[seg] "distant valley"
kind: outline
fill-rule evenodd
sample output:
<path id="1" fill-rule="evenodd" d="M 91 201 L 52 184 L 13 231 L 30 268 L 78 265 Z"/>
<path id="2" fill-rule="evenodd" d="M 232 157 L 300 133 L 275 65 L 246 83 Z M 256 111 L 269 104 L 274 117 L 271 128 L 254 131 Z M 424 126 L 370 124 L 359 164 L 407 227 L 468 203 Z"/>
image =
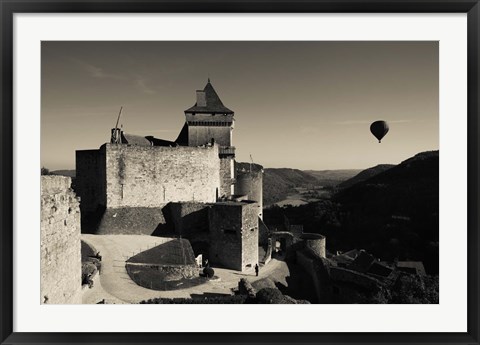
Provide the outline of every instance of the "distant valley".
<path id="1" fill-rule="evenodd" d="M 310 170 L 304 171 L 296 169 L 282 168 L 269 168 L 264 169 L 263 188 L 264 206 L 275 205 L 282 206 L 289 205 L 296 206 L 319 200 L 321 198 L 328 197 L 333 189 L 341 183 L 353 177 L 363 170 L 357 169 L 335 170 L 326 170 L 318 171 Z"/>

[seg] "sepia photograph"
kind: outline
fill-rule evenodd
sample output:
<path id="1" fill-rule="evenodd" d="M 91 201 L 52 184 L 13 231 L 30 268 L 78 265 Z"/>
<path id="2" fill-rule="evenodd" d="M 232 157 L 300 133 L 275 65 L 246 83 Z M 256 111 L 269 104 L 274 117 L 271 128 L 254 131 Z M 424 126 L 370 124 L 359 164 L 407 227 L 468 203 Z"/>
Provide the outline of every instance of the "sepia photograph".
<path id="1" fill-rule="evenodd" d="M 41 264 L 40 304 L 439 304 L 439 41 L 42 41 L 41 48 L 41 222 L 40 226 Z"/>

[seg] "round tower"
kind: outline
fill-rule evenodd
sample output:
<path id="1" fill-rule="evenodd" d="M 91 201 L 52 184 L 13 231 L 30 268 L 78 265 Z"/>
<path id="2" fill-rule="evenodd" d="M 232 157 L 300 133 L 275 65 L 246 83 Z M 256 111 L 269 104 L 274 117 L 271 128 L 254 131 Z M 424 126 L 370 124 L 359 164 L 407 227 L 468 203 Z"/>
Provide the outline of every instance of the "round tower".
<path id="1" fill-rule="evenodd" d="M 320 234 L 312 233 L 304 233 L 301 237 L 304 241 L 305 247 L 309 249 L 315 255 L 319 257 L 326 258 L 326 237 Z"/>
<path id="2" fill-rule="evenodd" d="M 263 219 L 263 167 L 257 164 L 249 164 L 243 163 L 237 167 L 235 181 L 234 194 L 238 196 L 242 195 L 246 196 L 248 200 L 251 200 L 257 202 L 259 206 L 258 213 L 259 217 Z"/>

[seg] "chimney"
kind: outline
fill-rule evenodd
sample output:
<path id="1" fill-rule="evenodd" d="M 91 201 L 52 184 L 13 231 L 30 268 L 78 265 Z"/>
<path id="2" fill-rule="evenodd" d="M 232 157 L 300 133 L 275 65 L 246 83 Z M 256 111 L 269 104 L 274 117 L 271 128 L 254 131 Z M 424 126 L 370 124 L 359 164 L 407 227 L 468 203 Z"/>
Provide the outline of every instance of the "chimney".
<path id="1" fill-rule="evenodd" d="M 121 144 L 122 143 L 122 139 L 121 139 L 123 131 L 119 128 L 112 128 L 111 131 L 111 143 Z"/>
<path id="2" fill-rule="evenodd" d="M 196 92 L 197 100 L 197 106 L 202 107 L 206 107 L 206 98 L 205 91 L 201 90 L 197 90 Z"/>

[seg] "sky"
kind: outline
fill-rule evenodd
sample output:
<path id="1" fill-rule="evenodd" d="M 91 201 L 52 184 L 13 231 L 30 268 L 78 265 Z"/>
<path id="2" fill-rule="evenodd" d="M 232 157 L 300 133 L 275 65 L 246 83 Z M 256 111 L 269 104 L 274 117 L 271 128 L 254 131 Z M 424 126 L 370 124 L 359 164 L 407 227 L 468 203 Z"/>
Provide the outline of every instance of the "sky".
<path id="1" fill-rule="evenodd" d="M 305 170 L 362 169 L 381 164 L 397 164 L 419 152 L 439 149 L 439 65 L 438 42 L 328 42 L 322 41 L 232 42 L 189 41 L 175 42 L 158 41 L 112 42 L 97 41 L 83 42 L 43 41 L 41 48 L 41 156 L 42 166 L 52 170 L 75 168 L 75 150 L 95 149 L 110 140 L 110 130 L 114 127 L 121 105 L 123 110 L 120 122 L 127 133 L 175 140 L 185 121 L 184 111 L 196 103 L 196 90 L 203 89 L 208 77 L 225 106 L 236 112 L 233 138 L 237 161 L 253 161 L 267 168 L 287 167 Z M 390 130 L 380 144 L 370 132 L 369 127 L 375 119 L 389 122 Z"/>

